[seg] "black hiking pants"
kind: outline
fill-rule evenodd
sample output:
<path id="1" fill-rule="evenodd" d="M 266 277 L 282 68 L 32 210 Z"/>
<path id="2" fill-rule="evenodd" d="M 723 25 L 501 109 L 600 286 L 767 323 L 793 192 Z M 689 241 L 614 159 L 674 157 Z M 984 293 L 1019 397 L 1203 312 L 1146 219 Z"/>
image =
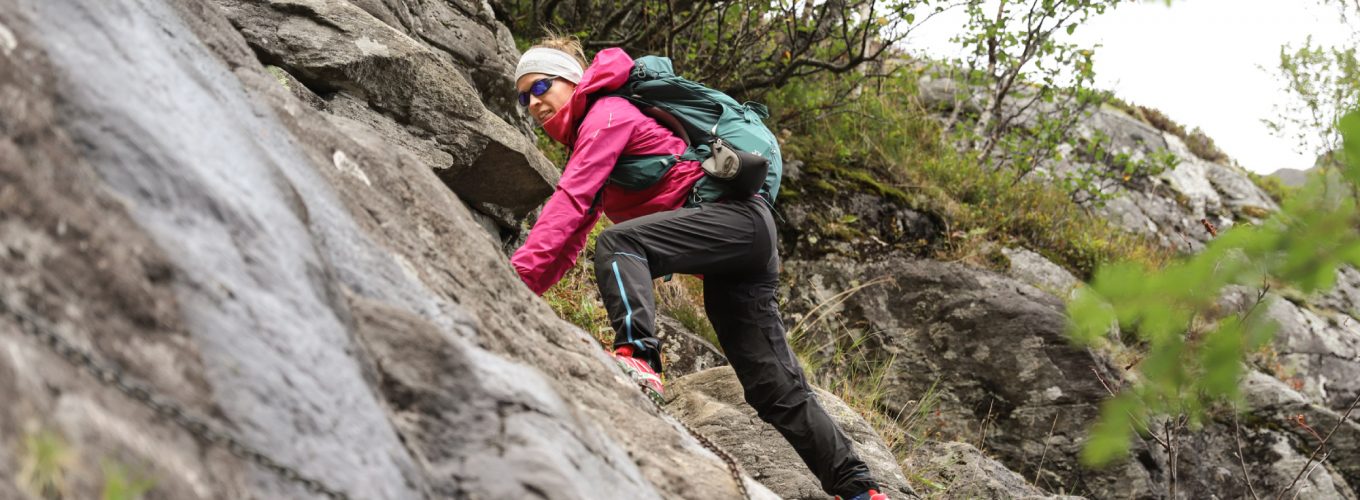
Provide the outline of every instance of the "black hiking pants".
<path id="1" fill-rule="evenodd" d="M 847 438 L 814 397 L 802 369 L 788 345 L 775 298 L 779 269 L 775 228 L 770 211 L 761 199 L 708 204 L 640 217 L 611 227 L 599 234 L 595 251 L 596 278 L 616 336 L 615 346 L 633 345 L 638 357 L 645 359 L 660 373 L 659 342 L 655 337 L 654 279 L 672 273 L 701 274 L 704 278 L 705 309 L 724 351 L 744 389 L 744 397 L 764 421 L 774 426 L 792 445 L 828 494 L 850 497 L 877 486 Z"/>

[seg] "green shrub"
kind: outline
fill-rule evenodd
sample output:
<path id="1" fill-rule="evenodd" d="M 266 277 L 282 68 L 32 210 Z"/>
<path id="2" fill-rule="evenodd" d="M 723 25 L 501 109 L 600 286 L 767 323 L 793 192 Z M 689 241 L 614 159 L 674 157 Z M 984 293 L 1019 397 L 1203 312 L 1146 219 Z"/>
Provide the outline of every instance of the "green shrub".
<path id="1" fill-rule="evenodd" d="M 785 156 L 806 162 L 797 182 L 790 181 L 786 191 L 834 195 L 840 190 L 867 191 L 941 217 L 949 229 L 933 250 L 933 258 L 952 260 L 974 254 L 980 240 L 953 236 L 984 233 L 991 242 L 1029 247 L 1081 276 L 1089 276 L 1099 262 L 1127 258 L 1155 266 L 1167 259 L 1167 252 L 1146 239 L 1123 232 L 1073 202 L 1065 190 L 1045 183 L 1017 179 L 1013 171 L 988 169 L 970 155 L 955 152 L 932 115 L 918 104 L 915 75 L 903 70 L 888 78 L 854 82 L 803 80 L 771 93 L 772 128 L 781 132 Z"/>
<path id="2" fill-rule="evenodd" d="M 1285 185 L 1279 178 L 1272 176 L 1264 176 L 1249 171 L 1248 176 L 1258 188 L 1262 189 L 1272 200 L 1279 204 L 1283 204 L 1292 194 L 1297 188 Z"/>

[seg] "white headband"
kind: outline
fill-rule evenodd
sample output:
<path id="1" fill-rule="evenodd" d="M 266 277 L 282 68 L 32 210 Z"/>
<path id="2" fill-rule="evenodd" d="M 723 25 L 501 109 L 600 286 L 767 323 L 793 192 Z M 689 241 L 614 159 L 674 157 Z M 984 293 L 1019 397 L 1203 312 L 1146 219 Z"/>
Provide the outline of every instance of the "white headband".
<path id="1" fill-rule="evenodd" d="M 516 82 L 525 74 L 540 73 L 563 78 L 575 84 L 580 82 L 584 70 L 576 58 L 560 50 L 544 47 L 530 48 L 521 57 L 516 68 L 515 77 Z"/>

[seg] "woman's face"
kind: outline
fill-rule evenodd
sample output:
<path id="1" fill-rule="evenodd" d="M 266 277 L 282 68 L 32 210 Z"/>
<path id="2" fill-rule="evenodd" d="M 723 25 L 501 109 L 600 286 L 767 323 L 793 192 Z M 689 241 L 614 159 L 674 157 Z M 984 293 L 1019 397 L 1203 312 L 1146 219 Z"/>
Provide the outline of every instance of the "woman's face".
<path id="1" fill-rule="evenodd" d="M 527 108 L 531 116 L 541 125 L 552 117 L 558 109 L 566 105 L 576 86 L 568 80 L 561 78 L 552 79 L 548 90 L 541 95 L 536 96 L 529 92 L 531 87 L 535 81 L 551 77 L 541 73 L 531 73 L 521 76 L 516 83 L 516 88 L 518 93 L 528 93 L 528 103 Z"/>

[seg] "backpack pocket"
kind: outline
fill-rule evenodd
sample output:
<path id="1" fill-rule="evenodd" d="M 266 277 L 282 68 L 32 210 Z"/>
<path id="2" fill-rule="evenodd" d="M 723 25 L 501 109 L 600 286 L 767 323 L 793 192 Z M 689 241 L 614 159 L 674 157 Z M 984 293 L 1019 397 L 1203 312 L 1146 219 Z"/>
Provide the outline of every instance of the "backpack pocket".
<path id="1" fill-rule="evenodd" d="M 609 175 L 608 182 L 629 190 L 642 190 L 650 187 L 663 178 L 666 173 L 677 164 L 679 160 L 676 156 L 668 155 L 633 156 L 627 155 L 620 157 L 615 167 Z"/>

